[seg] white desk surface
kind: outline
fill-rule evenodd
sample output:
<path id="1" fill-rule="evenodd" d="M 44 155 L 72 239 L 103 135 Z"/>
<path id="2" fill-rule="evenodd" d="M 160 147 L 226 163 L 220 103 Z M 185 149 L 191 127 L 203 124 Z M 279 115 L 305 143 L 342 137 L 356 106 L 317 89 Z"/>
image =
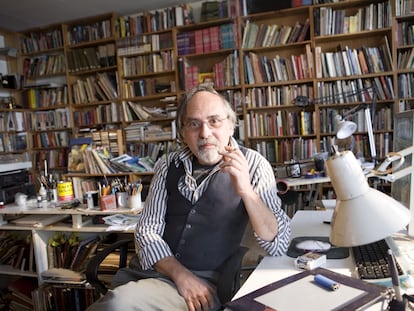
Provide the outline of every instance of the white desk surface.
<path id="1" fill-rule="evenodd" d="M 309 185 L 324 183 L 330 182 L 330 178 L 327 176 L 323 176 L 325 177 L 307 178 L 303 177 L 295 178 L 283 178 L 279 181 L 284 181 L 290 187 L 298 186 Z"/>
<path id="2" fill-rule="evenodd" d="M 234 299 L 238 298 L 264 286 L 302 271 L 294 268 L 294 258 L 285 255 L 277 257 L 266 256 L 248 278 L 240 289 L 235 295 Z M 332 216 L 333 210 L 316 211 L 304 210 L 300 210 L 293 216 L 291 225 L 292 233 L 291 239 L 301 236 L 329 236 L 330 230 L 330 226 L 322 222 L 329 221 Z M 322 267 L 350 276 L 355 276 L 355 266 L 351 255 L 344 259 L 328 259 L 326 263 Z M 411 271 L 414 271 L 411 267 L 414 268 L 414 243 L 413 239 L 406 236 L 404 232 L 393 236 L 399 247 L 401 252 L 407 259 Z M 372 307 L 368 310 L 382 310 L 379 305 L 375 308 Z M 405 291 L 411 294 L 414 292 L 414 287 Z"/>

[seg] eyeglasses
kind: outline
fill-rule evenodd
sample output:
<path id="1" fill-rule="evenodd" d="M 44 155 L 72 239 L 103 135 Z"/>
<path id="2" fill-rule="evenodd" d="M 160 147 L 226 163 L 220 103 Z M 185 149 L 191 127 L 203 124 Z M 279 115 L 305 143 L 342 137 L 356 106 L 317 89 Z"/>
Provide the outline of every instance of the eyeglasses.
<path id="1" fill-rule="evenodd" d="M 221 119 L 218 117 L 212 117 L 210 118 L 209 118 L 205 121 L 200 120 L 196 119 L 191 119 L 189 120 L 185 123 L 185 127 L 190 130 L 198 130 L 202 127 L 205 122 L 210 129 L 216 128 L 220 128 L 222 125 L 224 120 L 228 119 L 228 117 L 223 118 Z"/>

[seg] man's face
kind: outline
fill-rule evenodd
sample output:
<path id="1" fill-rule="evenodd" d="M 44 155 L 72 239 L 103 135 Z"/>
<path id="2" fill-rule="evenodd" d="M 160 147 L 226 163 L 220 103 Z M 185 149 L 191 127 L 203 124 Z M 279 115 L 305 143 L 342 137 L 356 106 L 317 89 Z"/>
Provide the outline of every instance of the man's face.
<path id="1" fill-rule="evenodd" d="M 229 119 L 222 99 L 218 96 L 209 92 L 202 91 L 195 94 L 188 103 L 187 108 L 182 136 L 184 141 L 188 146 L 192 152 L 198 159 L 199 163 L 205 165 L 213 165 L 220 161 L 222 157 L 217 151 L 224 151 L 224 147 L 228 145 L 230 137 L 234 134 L 234 128 L 232 123 Z"/>

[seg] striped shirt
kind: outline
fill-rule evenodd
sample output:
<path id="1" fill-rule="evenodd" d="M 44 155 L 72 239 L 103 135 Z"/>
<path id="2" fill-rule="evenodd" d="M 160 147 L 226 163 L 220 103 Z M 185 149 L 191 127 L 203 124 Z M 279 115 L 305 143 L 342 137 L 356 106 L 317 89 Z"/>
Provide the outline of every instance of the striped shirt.
<path id="1" fill-rule="evenodd" d="M 180 178 L 178 186 L 180 193 L 192 203 L 196 203 L 208 186 L 212 176 L 220 169 L 220 162 L 215 166 L 204 180 L 198 186 L 195 179 L 192 175 L 192 162 L 193 156 L 191 152 L 187 147 L 177 152 L 170 153 L 158 160 L 154 168 L 155 173 L 151 185 L 139 222 L 136 228 L 135 237 L 138 254 L 141 264 L 143 270 L 152 269 L 154 264 L 160 260 L 168 256 L 174 256 L 168 245 L 162 238 L 165 226 L 165 217 L 167 206 L 167 199 L 166 180 L 169 164 L 178 166 L 183 163 L 185 175 Z M 245 155 L 248 162 L 251 182 L 254 190 L 272 211 L 276 218 L 278 223 L 278 233 L 273 241 L 264 241 L 254 234 L 260 246 L 270 255 L 274 256 L 281 255 L 287 250 L 290 240 L 290 219 L 286 214 L 281 207 L 281 201 L 277 194 L 276 183 L 272 167 L 264 157 L 252 149 L 248 149 Z M 238 148 L 236 141 L 232 138 L 232 144 L 234 148 Z"/>

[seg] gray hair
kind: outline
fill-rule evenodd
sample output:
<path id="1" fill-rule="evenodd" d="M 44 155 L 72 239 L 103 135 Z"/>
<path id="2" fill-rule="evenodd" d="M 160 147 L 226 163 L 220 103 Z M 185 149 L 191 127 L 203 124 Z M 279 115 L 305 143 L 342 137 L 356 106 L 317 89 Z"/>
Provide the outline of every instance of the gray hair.
<path id="1" fill-rule="evenodd" d="M 186 114 L 187 106 L 193 96 L 199 92 L 205 91 L 218 96 L 222 101 L 227 112 L 228 119 L 233 123 L 234 128 L 237 126 L 237 116 L 230 103 L 226 98 L 219 93 L 211 86 L 199 85 L 188 92 L 183 98 L 177 109 L 176 121 L 177 131 L 178 136 L 181 140 L 182 136 L 182 132 L 184 127 L 184 123 Z"/>

